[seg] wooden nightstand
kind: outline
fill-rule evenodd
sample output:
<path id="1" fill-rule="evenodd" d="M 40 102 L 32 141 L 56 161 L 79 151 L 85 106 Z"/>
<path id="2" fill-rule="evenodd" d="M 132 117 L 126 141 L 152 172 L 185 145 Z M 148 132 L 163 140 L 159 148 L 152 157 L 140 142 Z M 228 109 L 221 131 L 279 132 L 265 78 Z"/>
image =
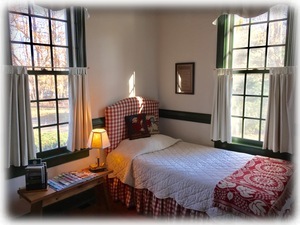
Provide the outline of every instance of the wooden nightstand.
<path id="1" fill-rule="evenodd" d="M 28 202 L 30 203 L 31 207 L 31 215 L 42 215 L 43 210 L 41 209 L 44 207 L 53 204 L 62 200 L 73 196 L 93 188 L 95 190 L 97 203 L 100 203 L 101 199 L 101 196 L 104 196 L 105 206 L 106 204 L 107 209 L 110 209 L 110 204 L 106 184 L 106 176 L 113 171 L 107 169 L 106 171 L 98 172 L 96 177 L 93 178 L 74 185 L 59 191 L 57 191 L 48 186 L 47 190 L 43 190 L 39 191 L 38 190 L 32 191 L 28 191 L 24 188 L 18 190 L 18 194 Z"/>

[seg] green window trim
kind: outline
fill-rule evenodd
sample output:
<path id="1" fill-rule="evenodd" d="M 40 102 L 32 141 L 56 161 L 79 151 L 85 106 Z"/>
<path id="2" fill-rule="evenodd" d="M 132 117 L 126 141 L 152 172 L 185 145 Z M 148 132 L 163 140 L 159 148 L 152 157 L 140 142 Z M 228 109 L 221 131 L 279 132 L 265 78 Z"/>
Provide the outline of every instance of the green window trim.
<path id="1" fill-rule="evenodd" d="M 47 15 L 40 15 L 32 12 L 34 6 L 40 7 L 38 5 L 29 3 L 24 5 L 28 11 L 16 10 L 9 8 L 6 12 L 5 22 L 7 32 L 6 35 L 6 41 L 8 42 L 6 54 L 7 54 L 6 60 L 8 65 L 12 65 L 12 58 L 11 45 L 12 43 L 19 44 L 26 44 L 31 46 L 31 51 L 34 45 L 46 46 L 51 48 L 56 47 L 61 47 L 66 48 L 69 56 L 69 67 L 77 66 L 84 67 L 87 65 L 86 59 L 85 36 L 85 9 L 81 7 L 66 7 L 66 18 L 60 18 L 51 16 L 50 9 L 43 7 Z M 49 43 L 36 43 L 32 38 L 32 31 L 30 31 L 30 41 L 26 40 L 26 41 L 17 39 L 13 41 L 10 36 L 10 14 L 28 16 L 29 26 L 32 26 L 30 22 L 33 18 L 37 18 L 47 20 L 49 24 L 53 21 L 64 22 L 67 26 L 67 44 L 65 45 L 59 43 L 55 43 L 52 41 L 51 28 L 49 32 Z M 63 145 L 59 146 L 56 148 L 38 152 L 36 157 L 44 159 L 43 161 L 47 162 L 47 166 L 50 167 L 88 156 L 88 152 L 82 152 L 82 150 L 73 152 L 69 151 Z M 57 76 L 60 75 L 67 75 L 68 71 L 56 71 L 55 69 L 47 70 L 35 70 L 33 63 L 32 68 L 28 66 L 28 72 L 30 76 L 49 75 Z M 7 173 L 9 178 L 24 175 L 24 167 L 11 167 Z M 74 25 L 75 43 L 72 43 L 71 18 L 71 14 L 73 14 L 75 26 Z M 73 60 L 72 44 L 76 44 L 76 66 Z M 55 101 L 57 107 L 58 100 L 68 100 L 68 98 L 60 98 L 56 97 L 50 99 L 51 103 Z M 47 101 L 38 99 L 30 102 L 38 103 Z M 41 126 L 34 126 L 34 129 L 40 129 L 49 125 Z M 65 125 L 70 122 L 57 123 L 57 126 Z M 59 130 L 57 133 L 58 143 L 60 139 Z M 51 58 L 51 65 L 54 66 L 53 58 Z M 56 111 L 56 117 L 59 118 L 58 111 Z M 33 54 L 30 61 L 34 62 Z M 39 135 L 39 139 L 41 139 L 41 135 Z M 55 83 L 57 82 L 55 78 Z"/>
<path id="2" fill-rule="evenodd" d="M 227 58 L 232 54 L 229 50 L 233 48 L 233 27 L 234 23 L 233 16 L 225 14 L 219 17 L 217 25 L 217 47 L 216 68 L 231 68 L 232 62 L 232 57 Z M 294 15 L 294 9 L 288 6 L 287 27 L 287 37 L 285 47 L 285 53 L 284 66 L 293 66 L 294 64 L 295 54 L 294 49 L 296 37 L 293 33 L 293 29 L 294 25 L 293 21 Z M 257 141 L 240 138 L 233 137 L 233 141 L 231 144 L 225 143 L 215 142 L 215 147 L 221 147 L 227 149 L 238 150 L 239 146 L 244 149 L 247 148 L 246 153 L 257 152 L 257 148 L 262 151 L 267 151 L 262 149 L 262 141 Z M 268 73 L 267 68 L 263 69 L 260 68 L 256 69 L 247 69 L 249 70 L 240 69 L 234 70 L 234 73 L 245 73 L 243 74 L 252 73 L 260 73 L 264 74 Z M 261 134 L 259 134 L 259 139 L 261 139 Z M 259 97 L 264 98 L 263 94 Z M 262 113 L 260 111 L 260 116 L 261 118 Z M 269 23 L 269 20 L 266 22 Z M 262 118 L 258 119 L 262 120 Z M 261 127 L 261 120 L 260 124 Z"/>
<path id="3" fill-rule="evenodd" d="M 89 148 L 79 150 L 72 152 L 64 148 L 61 149 L 54 150 L 52 151 L 56 151 L 54 155 L 49 152 L 51 154 L 42 154 L 38 155 L 37 154 L 38 158 L 42 158 L 43 161 L 47 163 L 47 168 L 50 168 L 56 166 L 62 165 L 62 164 L 70 162 L 84 158 L 89 157 Z M 7 179 L 11 179 L 16 177 L 25 175 L 25 167 L 17 167 L 11 166 L 10 168 L 6 169 L 6 177 Z M 104 128 L 105 126 L 105 117 L 102 117 L 98 118 L 92 119 L 93 129 L 96 128 Z"/>
<path id="4" fill-rule="evenodd" d="M 71 152 L 67 150 L 63 152 L 59 152 L 61 153 L 47 158 L 43 158 L 43 162 L 46 162 L 47 164 L 47 168 L 49 168 L 60 165 L 65 163 L 70 162 L 90 156 L 89 155 L 89 149 L 81 149 L 83 150 L 72 152 Z M 11 179 L 17 177 L 25 175 L 25 167 L 16 167 L 12 166 L 6 170 L 7 174 L 7 179 Z"/>
<path id="5" fill-rule="evenodd" d="M 220 141 L 216 141 L 214 144 L 215 147 L 218 148 L 224 149 L 237 152 L 245 153 L 253 155 L 261 155 L 267 157 L 277 158 L 291 161 L 293 157 L 292 156 L 290 153 L 277 153 L 279 152 L 274 153 L 273 151 L 269 150 L 265 150 L 260 147 L 254 146 L 250 143 L 249 144 L 241 143 L 235 143 L 235 142 L 228 144 L 230 143 L 223 143 Z"/>

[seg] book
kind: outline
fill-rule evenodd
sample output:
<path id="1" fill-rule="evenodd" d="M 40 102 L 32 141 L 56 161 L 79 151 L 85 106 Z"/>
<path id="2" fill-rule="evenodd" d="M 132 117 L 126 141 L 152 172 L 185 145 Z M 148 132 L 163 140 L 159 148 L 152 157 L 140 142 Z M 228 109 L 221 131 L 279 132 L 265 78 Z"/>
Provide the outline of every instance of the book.
<path id="1" fill-rule="evenodd" d="M 64 189 L 82 182 L 93 178 L 97 176 L 97 174 L 89 171 L 73 171 L 69 172 L 65 172 L 58 175 L 50 179 L 48 179 L 48 185 L 53 189 L 57 191 Z"/>

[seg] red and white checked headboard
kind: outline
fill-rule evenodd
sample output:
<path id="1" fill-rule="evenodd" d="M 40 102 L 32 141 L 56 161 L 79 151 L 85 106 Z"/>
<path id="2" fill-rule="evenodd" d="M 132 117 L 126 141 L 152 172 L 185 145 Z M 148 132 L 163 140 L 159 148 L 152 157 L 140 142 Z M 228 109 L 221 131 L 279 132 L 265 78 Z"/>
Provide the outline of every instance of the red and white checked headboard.
<path id="1" fill-rule="evenodd" d="M 155 100 L 152 100 L 140 97 L 132 97 L 123 99 L 112 105 L 106 107 L 105 112 L 105 125 L 111 145 L 107 150 L 109 152 L 116 148 L 120 142 L 128 137 L 128 135 L 126 131 L 125 116 L 141 113 L 145 113 L 148 115 L 154 115 L 158 123 L 159 119 L 159 102 Z"/>

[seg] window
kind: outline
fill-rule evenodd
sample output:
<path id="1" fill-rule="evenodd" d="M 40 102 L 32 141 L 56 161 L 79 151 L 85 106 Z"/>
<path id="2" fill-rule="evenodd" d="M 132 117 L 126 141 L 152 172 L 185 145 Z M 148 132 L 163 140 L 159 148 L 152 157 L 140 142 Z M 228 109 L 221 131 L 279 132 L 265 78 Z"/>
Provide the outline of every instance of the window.
<path id="1" fill-rule="evenodd" d="M 223 66 L 234 69 L 233 76 L 232 109 L 232 133 L 233 141 L 252 145 L 261 146 L 263 141 L 268 102 L 269 72 L 269 67 L 281 67 L 286 65 L 288 38 L 289 8 L 281 4 L 273 7 L 267 12 L 259 16 L 251 18 L 243 18 L 237 15 L 230 15 L 226 16 L 229 31 L 223 42 L 227 50 L 225 54 L 226 61 Z"/>
<path id="2" fill-rule="evenodd" d="M 48 155 L 58 150 L 66 150 L 68 134 L 69 115 L 68 82 L 68 72 L 65 68 L 70 66 L 69 57 L 71 49 L 68 37 L 70 36 L 69 10 L 65 9 L 58 11 L 54 11 L 33 5 L 14 5 L 9 8 L 9 15 L 11 54 L 11 59 L 12 65 L 21 66 L 27 66 L 29 76 L 31 108 L 35 144 L 38 151 L 38 156 Z"/>

